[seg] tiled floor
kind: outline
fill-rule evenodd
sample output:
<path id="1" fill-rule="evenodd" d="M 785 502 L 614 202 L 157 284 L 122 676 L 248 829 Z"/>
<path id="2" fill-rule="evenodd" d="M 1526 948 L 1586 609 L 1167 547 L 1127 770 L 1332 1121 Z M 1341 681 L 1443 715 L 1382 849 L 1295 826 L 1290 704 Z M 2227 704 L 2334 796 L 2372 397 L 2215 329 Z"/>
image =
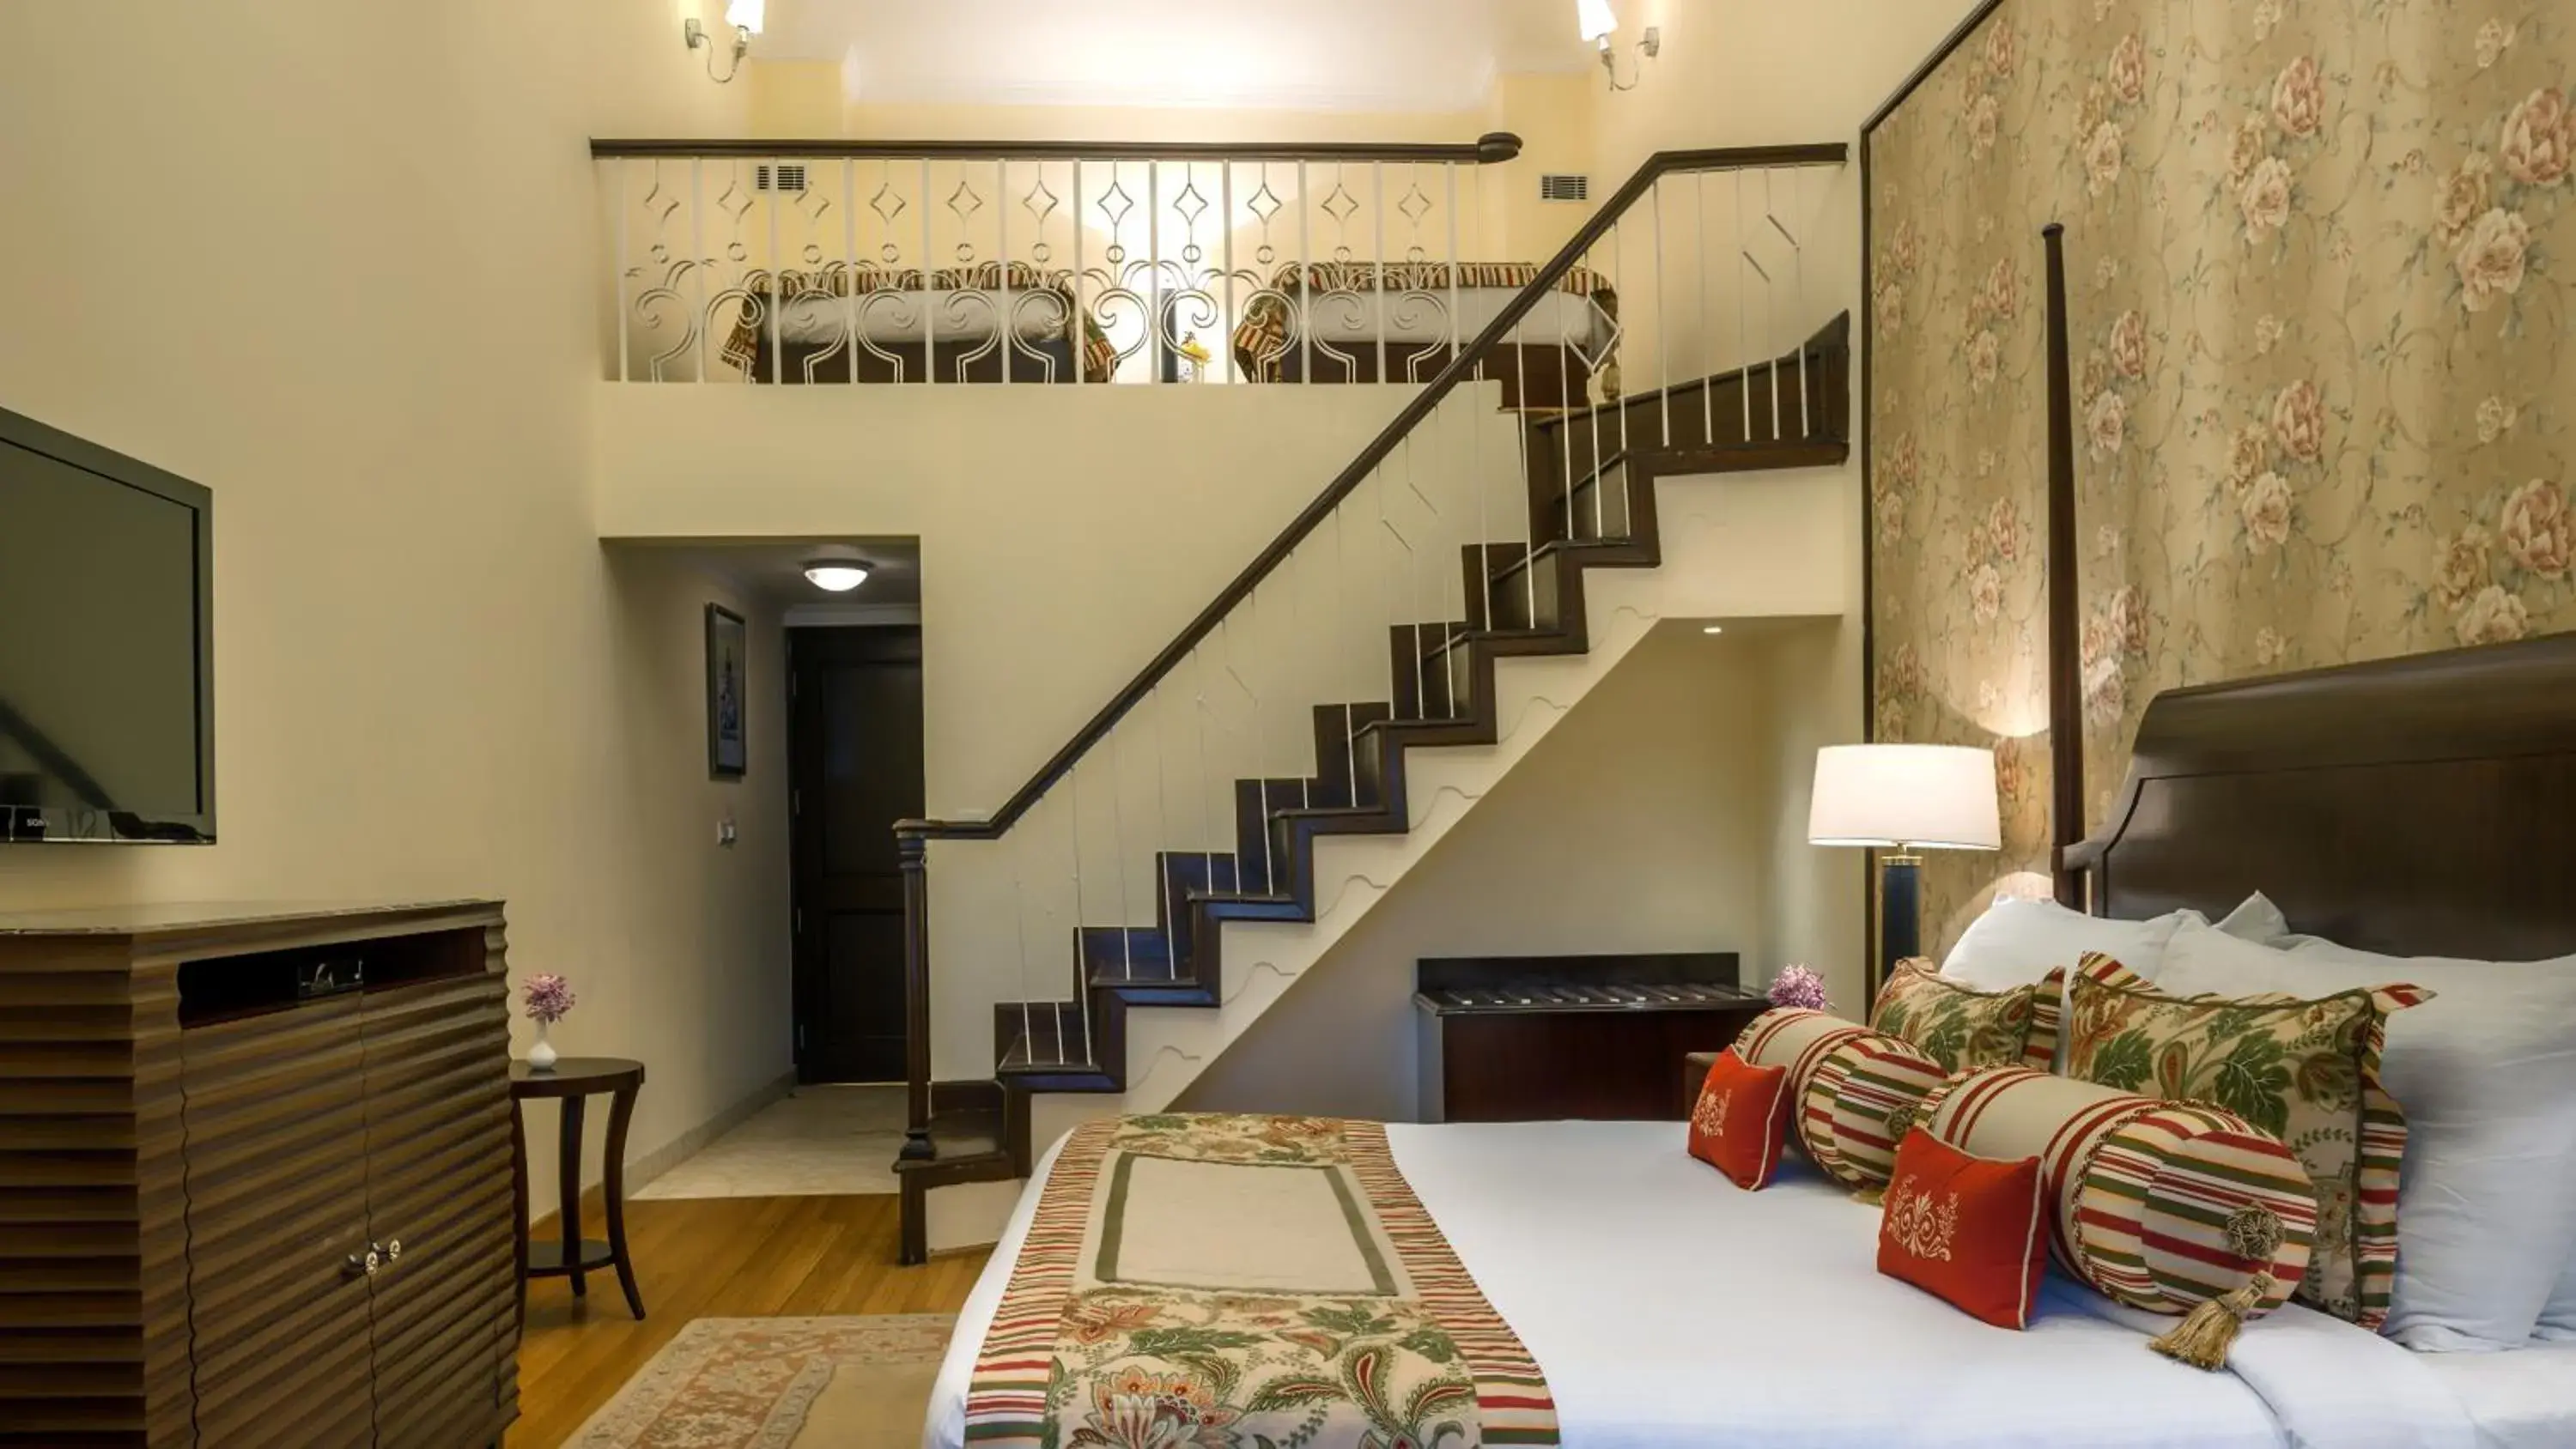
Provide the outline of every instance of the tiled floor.
<path id="1" fill-rule="evenodd" d="M 891 1194 L 899 1190 L 891 1168 L 903 1139 L 904 1087 L 897 1085 L 801 1087 L 631 1195 L 636 1200 Z"/>

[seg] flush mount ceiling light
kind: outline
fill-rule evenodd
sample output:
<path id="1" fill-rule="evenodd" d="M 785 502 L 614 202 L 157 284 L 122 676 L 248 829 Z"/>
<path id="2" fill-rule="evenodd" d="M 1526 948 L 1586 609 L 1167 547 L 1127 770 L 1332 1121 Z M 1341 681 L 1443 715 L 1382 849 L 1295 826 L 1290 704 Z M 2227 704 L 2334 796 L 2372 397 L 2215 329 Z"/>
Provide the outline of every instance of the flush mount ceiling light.
<path id="1" fill-rule="evenodd" d="M 1579 30 L 1584 42 L 1598 45 L 1600 62 L 1608 76 L 1609 88 L 1615 92 L 1635 89 L 1641 72 L 1641 65 L 1632 67 L 1630 79 L 1624 85 L 1620 82 L 1614 45 L 1611 38 L 1617 27 L 1617 20 L 1609 0 L 1576 0 Z M 1660 51 L 1660 28 L 1649 26 L 1644 31 L 1634 50 L 1643 58 L 1654 58 Z"/>
<path id="2" fill-rule="evenodd" d="M 709 77 L 720 84 L 729 83 L 739 71 L 753 37 L 762 31 L 764 23 L 764 0 L 728 0 L 725 13 L 726 23 L 735 31 L 731 46 L 732 66 L 721 76 L 715 72 L 715 43 L 697 17 L 684 19 L 684 40 L 691 50 L 705 49 L 708 53 L 705 59 Z"/>
<path id="3" fill-rule="evenodd" d="M 843 593 L 856 589 L 870 576 L 872 565 L 854 558 L 817 558 L 806 563 L 803 568 L 804 576 L 816 587 L 828 592 Z"/>

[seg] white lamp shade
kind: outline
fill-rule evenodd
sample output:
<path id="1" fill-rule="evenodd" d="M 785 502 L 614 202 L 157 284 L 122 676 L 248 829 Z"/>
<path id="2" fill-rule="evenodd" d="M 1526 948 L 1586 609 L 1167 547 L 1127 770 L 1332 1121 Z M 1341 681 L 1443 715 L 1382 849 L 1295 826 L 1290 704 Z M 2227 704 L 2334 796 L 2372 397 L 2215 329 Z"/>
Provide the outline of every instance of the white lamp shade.
<path id="1" fill-rule="evenodd" d="M 1609 0 L 1577 0 L 1578 21 L 1582 39 L 1588 43 L 1597 41 L 1615 31 L 1617 24 Z"/>
<path id="2" fill-rule="evenodd" d="M 1816 845 L 1976 849 L 1999 849 L 2000 825 L 1992 751 L 1981 748 L 1914 744 L 1870 744 L 1826 747 L 1818 751 L 1811 803 L 1809 838 Z"/>
<path id="3" fill-rule="evenodd" d="M 764 27 L 765 0 L 728 0 L 726 11 L 726 23 L 751 34 L 760 34 Z"/>

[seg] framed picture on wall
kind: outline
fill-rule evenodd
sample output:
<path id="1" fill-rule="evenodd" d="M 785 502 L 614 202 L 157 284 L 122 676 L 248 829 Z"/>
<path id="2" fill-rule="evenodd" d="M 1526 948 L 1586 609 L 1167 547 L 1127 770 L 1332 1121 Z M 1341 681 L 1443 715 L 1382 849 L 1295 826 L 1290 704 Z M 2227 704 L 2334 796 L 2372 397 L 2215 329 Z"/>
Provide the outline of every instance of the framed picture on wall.
<path id="1" fill-rule="evenodd" d="M 707 730 L 710 776 L 739 780 L 747 771 L 747 742 L 746 711 L 748 637 L 744 618 L 712 602 L 705 607 L 705 642 L 707 681 Z"/>

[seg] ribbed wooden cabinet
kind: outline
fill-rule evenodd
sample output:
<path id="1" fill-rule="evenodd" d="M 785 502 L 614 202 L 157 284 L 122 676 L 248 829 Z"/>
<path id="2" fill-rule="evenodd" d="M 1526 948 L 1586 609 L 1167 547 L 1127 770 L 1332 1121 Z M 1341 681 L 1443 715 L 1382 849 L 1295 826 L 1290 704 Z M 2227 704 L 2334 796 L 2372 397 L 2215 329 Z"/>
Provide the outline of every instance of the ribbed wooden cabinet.
<path id="1" fill-rule="evenodd" d="M 399 1446 L 440 1449 L 493 1443 L 516 1414 L 516 1321 L 504 926 L 497 902 L 331 909 L 149 907 L 0 918 L 0 1446 Z"/>

